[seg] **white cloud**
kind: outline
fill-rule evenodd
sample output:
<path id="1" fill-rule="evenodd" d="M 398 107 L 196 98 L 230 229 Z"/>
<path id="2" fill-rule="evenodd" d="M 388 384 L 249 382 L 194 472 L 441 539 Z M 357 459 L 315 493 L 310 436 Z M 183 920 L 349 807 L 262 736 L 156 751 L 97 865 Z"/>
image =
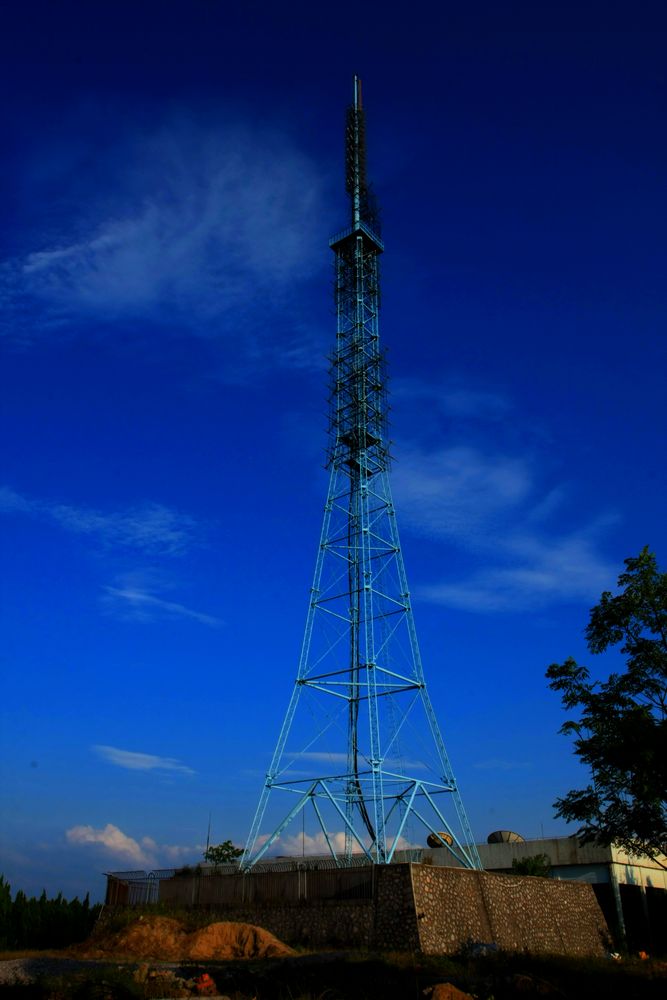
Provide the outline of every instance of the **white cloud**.
<path id="1" fill-rule="evenodd" d="M 313 835 L 306 833 L 297 833 L 280 838 L 271 845 L 270 855 L 277 853 L 295 856 L 303 855 L 330 855 L 330 850 L 323 832 L 319 831 Z M 345 849 L 345 835 L 344 831 L 329 832 L 329 838 L 336 853 L 342 853 Z M 397 843 L 397 851 L 420 845 L 411 844 L 407 839 L 401 836 Z M 355 840 L 353 849 L 354 853 L 361 853 L 361 848 Z M 258 846 L 266 841 L 269 837 L 258 838 Z M 388 838 L 387 842 L 389 849 L 393 844 L 393 838 Z M 367 841 L 367 847 L 371 841 Z"/>
<path id="2" fill-rule="evenodd" d="M 614 575 L 613 566 L 596 550 L 596 531 L 594 527 L 582 532 L 548 539 L 524 534 L 520 530 L 498 539 L 495 552 L 489 551 L 489 560 L 495 557 L 495 562 L 458 581 L 446 581 L 420 587 L 418 593 L 423 598 L 446 606 L 474 612 L 509 612 L 541 607 L 560 602 L 591 600 L 608 586 Z M 498 565 L 498 560 L 505 560 L 505 564 Z"/>
<path id="3" fill-rule="evenodd" d="M 186 618 L 211 627 L 219 627 L 224 624 L 222 620 L 214 616 L 190 608 L 180 603 L 162 598 L 145 588 L 128 584 L 120 587 L 108 586 L 104 588 L 103 604 L 107 610 L 133 621 L 150 622 L 160 618 Z"/>
<path id="4" fill-rule="evenodd" d="M 402 521 L 420 532 L 475 545 L 481 534 L 486 534 L 515 514 L 527 500 L 532 489 L 532 478 L 528 463 L 522 458 L 500 455 L 488 455 L 473 447 L 459 446 L 433 450 L 413 446 L 404 448 L 393 468 L 393 488 Z"/>
<path id="5" fill-rule="evenodd" d="M 203 856 L 205 845 L 200 845 L 191 846 L 173 845 L 155 845 L 155 850 L 157 851 L 161 861 L 166 861 L 175 866 L 188 862 L 192 863 L 193 859 L 199 862 Z M 151 838 L 143 838 L 142 843 L 144 843 Z M 156 844 L 152 840 L 151 844 Z"/>
<path id="6" fill-rule="evenodd" d="M 8 513 L 22 513 L 53 522 L 63 529 L 74 534 L 92 536 L 107 547 L 117 545 L 137 549 L 146 553 L 174 555 L 181 553 L 193 541 L 196 525 L 193 518 L 157 503 L 148 503 L 120 511 L 103 512 L 87 507 L 69 505 L 27 498 L 7 487 L 1 487 L 0 492 L 0 511 Z"/>
<path id="7" fill-rule="evenodd" d="M 284 136 L 265 128 L 250 129 L 217 123 L 213 128 L 180 121 L 107 153 L 111 162 L 99 168 L 111 179 L 96 204 L 91 198 L 82 204 L 83 217 L 73 220 L 68 212 L 58 236 L 4 266 L 4 306 L 20 315 L 22 301 L 43 304 L 42 325 L 64 324 L 76 319 L 92 319 L 100 325 L 131 319 L 149 319 L 186 332 L 233 339 L 237 351 L 257 351 L 269 310 L 279 311 L 282 300 L 326 261 L 314 251 L 320 236 L 321 171 Z M 238 335 L 253 327 L 253 336 Z"/>
<path id="8" fill-rule="evenodd" d="M 399 376 L 391 381 L 391 397 L 396 400 L 406 400 L 417 403 L 422 407 L 427 404 L 446 416 L 464 419 L 473 418 L 487 420 L 495 420 L 503 418 L 512 408 L 511 400 L 499 392 L 471 386 L 460 379 L 444 378 L 435 383 L 415 378 Z"/>
<path id="9" fill-rule="evenodd" d="M 26 513 L 32 513 L 34 509 L 34 503 L 8 487 L 0 487 L 0 512 L 15 513 L 13 512 Z"/>
<path id="10" fill-rule="evenodd" d="M 101 757 L 111 763 L 122 768 L 133 770 L 147 771 L 154 770 L 176 772 L 190 775 L 195 773 L 193 769 L 185 765 L 177 759 L 139 752 L 120 749 L 109 745 L 94 745 L 92 749 Z"/>
<path id="11" fill-rule="evenodd" d="M 66 830 L 66 838 L 70 844 L 79 845 L 100 845 L 109 854 L 116 858 L 143 867 L 152 867 L 154 863 L 154 856 L 146 851 L 136 840 L 122 832 L 117 826 L 110 823 L 101 829 L 96 829 L 89 825 L 78 825 Z"/>
<path id="12" fill-rule="evenodd" d="M 157 551 L 172 554 L 182 551 L 191 540 L 194 521 L 189 516 L 178 513 L 160 504 L 147 504 L 121 512 L 102 514 L 95 511 L 59 505 L 50 509 L 51 516 L 64 528 L 80 533 L 97 535 L 110 544 L 116 543 L 131 546 L 148 551 Z"/>
<path id="13" fill-rule="evenodd" d="M 534 463 L 523 457 L 465 445 L 437 449 L 415 444 L 403 450 L 402 457 L 394 466 L 393 485 L 401 523 L 416 533 L 457 546 L 475 560 L 478 567 L 454 579 L 443 579 L 414 588 L 419 597 L 445 606 L 473 612 L 517 612 L 564 602 L 591 600 L 615 578 L 614 567 L 600 551 L 600 535 L 615 518 L 612 514 L 594 517 L 578 527 L 561 528 L 556 525 L 570 492 L 560 484 L 541 491 Z"/>
<path id="14" fill-rule="evenodd" d="M 90 825 L 77 825 L 68 829 L 65 834 L 68 843 L 74 846 L 97 847 L 118 863 L 129 864 L 145 870 L 149 870 L 159 867 L 177 866 L 187 861 L 191 862 L 201 857 L 203 849 L 202 845 L 185 846 L 177 845 L 160 845 L 152 837 L 144 836 L 138 840 L 128 835 L 115 825 L 108 823 L 105 827 L 97 829 Z"/>
<path id="15" fill-rule="evenodd" d="M 297 855 L 302 854 L 311 855 L 330 854 L 329 848 L 323 833 L 320 831 L 314 835 L 299 833 L 282 837 L 272 845 L 271 853 L 277 852 L 289 855 Z M 336 852 L 342 852 L 345 848 L 345 835 L 343 831 L 328 834 Z"/>

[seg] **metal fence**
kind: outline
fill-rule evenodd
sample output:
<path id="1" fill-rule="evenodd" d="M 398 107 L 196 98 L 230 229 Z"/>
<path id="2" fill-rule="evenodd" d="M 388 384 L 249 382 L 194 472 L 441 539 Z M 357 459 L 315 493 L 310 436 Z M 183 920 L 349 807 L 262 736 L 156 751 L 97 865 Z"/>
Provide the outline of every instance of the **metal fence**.
<path id="1" fill-rule="evenodd" d="M 132 906 L 162 903 L 175 906 L 238 907 L 263 903 L 295 903 L 307 900 L 356 900 L 373 899 L 375 866 L 369 865 L 348 868 L 292 866 L 287 870 L 254 871 L 240 874 L 236 868 L 226 871 L 206 869 L 184 872 L 172 869 L 149 872 L 116 872 L 107 874 L 107 905 Z"/>

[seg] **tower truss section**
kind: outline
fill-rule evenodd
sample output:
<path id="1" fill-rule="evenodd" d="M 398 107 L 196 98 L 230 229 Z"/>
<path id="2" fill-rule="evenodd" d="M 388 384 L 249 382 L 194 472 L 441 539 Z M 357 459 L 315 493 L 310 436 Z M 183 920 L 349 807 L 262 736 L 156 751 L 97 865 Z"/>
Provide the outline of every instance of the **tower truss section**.
<path id="1" fill-rule="evenodd" d="M 329 242 L 335 256 L 336 346 L 332 357 L 328 462 L 330 479 L 301 652 L 294 687 L 241 861 L 246 871 L 270 852 L 321 847 L 340 865 L 349 864 L 358 853 L 375 863 L 390 863 L 401 849 L 429 840 L 449 849 L 451 864 L 480 869 L 480 860 L 425 682 L 390 486 L 385 363 L 379 340 L 379 259 L 383 251 L 375 202 L 365 176 L 365 126 L 360 81 L 355 77 L 354 101 L 346 117 L 346 187 L 350 201 L 350 225 Z"/>

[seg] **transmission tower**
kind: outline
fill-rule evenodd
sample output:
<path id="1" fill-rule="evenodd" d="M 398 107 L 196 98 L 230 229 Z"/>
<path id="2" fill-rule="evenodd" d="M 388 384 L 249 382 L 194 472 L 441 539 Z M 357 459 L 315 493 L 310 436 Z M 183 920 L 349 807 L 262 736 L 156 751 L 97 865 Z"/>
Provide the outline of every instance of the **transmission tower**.
<path id="1" fill-rule="evenodd" d="M 337 865 L 349 864 L 358 852 L 374 863 L 389 863 L 419 827 L 420 837 L 450 848 L 452 863 L 479 869 L 481 864 L 425 682 L 390 488 L 385 363 L 378 336 L 379 258 L 383 250 L 375 201 L 366 179 L 365 123 L 359 78 L 354 78 L 354 101 L 346 116 L 346 186 L 351 208 L 350 226 L 329 241 L 335 256 L 336 347 L 331 362 L 331 407 L 328 461 L 330 480 L 304 635 L 295 684 L 240 865 L 246 871 L 262 858 L 300 814 L 301 842 L 305 851 L 306 819 Z M 297 848 L 299 831 L 290 841 Z M 268 837 L 262 826 L 270 821 Z"/>

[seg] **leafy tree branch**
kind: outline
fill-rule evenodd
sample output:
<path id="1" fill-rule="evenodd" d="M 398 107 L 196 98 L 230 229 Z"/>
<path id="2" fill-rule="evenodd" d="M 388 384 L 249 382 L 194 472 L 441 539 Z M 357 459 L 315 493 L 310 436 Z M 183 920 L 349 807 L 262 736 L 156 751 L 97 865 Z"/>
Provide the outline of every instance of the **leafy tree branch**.
<path id="1" fill-rule="evenodd" d="M 585 634 L 591 654 L 602 654 L 616 645 L 627 659 L 625 672 L 611 674 L 606 681 L 591 681 L 589 669 L 569 657 L 563 664 L 552 664 L 546 673 L 552 689 L 560 693 L 565 710 L 578 712 L 578 717 L 565 722 L 560 731 L 574 738 L 574 752 L 590 770 L 592 781 L 586 788 L 572 791 L 555 802 L 556 815 L 580 824 L 579 834 L 583 843 L 617 844 L 632 853 L 647 856 L 665 865 L 664 855 L 667 851 L 667 574 L 659 572 L 655 555 L 645 547 L 636 558 L 625 559 L 626 570 L 618 578 L 619 593 L 604 592 L 591 613 Z"/>
<path id="2" fill-rule="evenodd" d="M 205 860 L 216 867 L 233 863 L 243 854 L 243 850 L 234 846 L 231 840 L 227 840 L 218 845 L 208 847 L 203 855 Z"/>

